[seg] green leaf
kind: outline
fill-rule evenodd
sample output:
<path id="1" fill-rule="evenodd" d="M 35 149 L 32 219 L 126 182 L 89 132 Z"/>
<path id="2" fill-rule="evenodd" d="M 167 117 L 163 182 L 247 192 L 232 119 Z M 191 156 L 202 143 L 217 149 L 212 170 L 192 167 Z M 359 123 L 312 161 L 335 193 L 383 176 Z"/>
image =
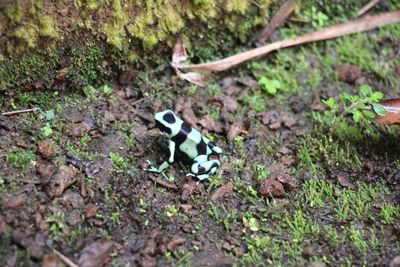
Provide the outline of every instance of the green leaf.
<path id="1" fill-rule="evenodd" d="M 372 107 L 375 112 L 379 115 L 381 116 L 385 115 L 386 111 L 384 107 L 382 105 L 378 104 L 372 104 Z"/>
<path id="2" fill-rule="evenodd" d="M 360 118 L 362 115 L 361 111 L 359 110 L 355 110 L 353 114 L 353 120 L 356 122 L 358 122 Z"/>
<path id="3" fill-rule="evenodd" d="M 269 93 L 273 95 L 277 93 L 277 88 L 278 90 L 281 86 L 280 82 L 277 80 L 271 80 L 265 77 L 262 77 L 259 81 L 259 83 L 262 87 L 264 89 Z"/>
<path id="4" fill-rule="evenodd" d="M 362 110 L 362 112 L 365 116 L 369 118 L 373 118 L 375 117 L 375 113 L 373 111 L 369 110 Z"/>
<path id="5" fill-rule="evenodd" d="M 371 102 L 376 102 L 380 100 L 384 97 L 384 94 L 382 92 L 376 91 L 375 91 L 370 98 Z"/>
<path id="6" fill-rule="evenodd" d="M 45 113 L 46 120 L 49 121 L 53 119 L 55 115 L 54 110 L 47 110 Z"/>
<path id="7" fill-rule="evenodd" d="M 360 93 L 363 97 L 367 97 L 370 92 L 371 88 L 370 89 L 369 85 L 365 84 L 362 84 L 359 88 Z"/>

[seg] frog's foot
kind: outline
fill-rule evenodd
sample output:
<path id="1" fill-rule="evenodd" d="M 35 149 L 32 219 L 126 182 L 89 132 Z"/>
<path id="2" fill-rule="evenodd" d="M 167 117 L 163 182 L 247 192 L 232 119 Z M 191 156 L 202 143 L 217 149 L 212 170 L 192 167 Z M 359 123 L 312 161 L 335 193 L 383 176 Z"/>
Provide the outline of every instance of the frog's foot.
<path id="1" fill-rule="evenodd" d="M 143 170 L 150 172 L 157 173 L 161 173 L 161 171 L 159 171 L 159 169 L 152 166 L 152 163 L 148 160 L 145 161 L 149 164 L 149 168 L 146 169 L 146 168 Z"/>
<path id="2" fill-rule="evenodd" d="M 187 174 L 187 176 L 193 176 L 200 180 L 201 181 L 206 179 L 214 174 L 220 165 L 219 161 L 217 160 L 211 160 L 206 162 L 198 163 L 194 163 L 191 168 L 192 173 Z"/>

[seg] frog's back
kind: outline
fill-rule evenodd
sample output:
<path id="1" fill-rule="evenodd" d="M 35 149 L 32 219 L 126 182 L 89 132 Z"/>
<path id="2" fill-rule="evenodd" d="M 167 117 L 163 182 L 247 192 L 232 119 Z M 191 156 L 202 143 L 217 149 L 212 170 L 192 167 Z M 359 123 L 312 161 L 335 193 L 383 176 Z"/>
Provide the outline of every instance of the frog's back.
<path id="1" fill-rule="evenodd" d="M 207 149 L 208 149 L 207 145 L 202 136 L 200 132 L 193 128 L 186 122 L 182 122 L 180 132 L 171 138 L 176 143 L 176 147 L 182 152 L 186 154 L 189 158 L 193 159 L 199 155 L 204 155 L 208 153 Z"/>

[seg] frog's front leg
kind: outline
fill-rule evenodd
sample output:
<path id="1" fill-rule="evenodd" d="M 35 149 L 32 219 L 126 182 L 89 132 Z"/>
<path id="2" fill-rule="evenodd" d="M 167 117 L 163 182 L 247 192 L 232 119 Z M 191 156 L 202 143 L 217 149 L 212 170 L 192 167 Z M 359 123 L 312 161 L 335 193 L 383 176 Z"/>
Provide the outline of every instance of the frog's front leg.
<path id="1" fill-rule="evenodd" d="M 174 160 L 175 148 L 175 142 L 171 140 L 169 140 L 169 155 L 168 160 L 164 161 L 158 168 L 153 167 L 150 161 L 147 160 L 148 164 L 149 162 L 150 168 L 146 171 L 157 173 L 161 173 L 172 164 Z"/>
<path id="2" fill-rule="evenodd" d="M 191 167 L 191 173 L 187 175 L 196 177 L 200 180 L 203 180 L 214 174 L 220 165 L 220 162 L 217 160 L 208 160 L 208 156 L 204 155 L 203 155 L 196 157 L 192 166 Z"/>

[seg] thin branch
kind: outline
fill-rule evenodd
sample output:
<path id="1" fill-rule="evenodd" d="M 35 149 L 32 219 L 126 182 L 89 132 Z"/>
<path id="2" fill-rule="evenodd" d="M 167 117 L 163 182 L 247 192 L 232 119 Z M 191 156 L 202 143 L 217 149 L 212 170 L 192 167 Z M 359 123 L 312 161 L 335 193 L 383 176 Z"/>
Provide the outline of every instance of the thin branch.
<path id="1" fill-rule="evenodd" d="M 288 0 L 282 5 L 278 11 L 274 16 L 270 22 L 263 30 L 255 39 L 259 42 L 265 42 L 276 29 L 289 17 L 294 10 L 297 4 L 297 0 Z"/>
<path id="2" fill-rule="evenodd" d="M 52 248 L 53 252 L 67 265 L 70 267 L 78 267 L 80 266 L 76 264 L 71 260 L 62 254 L 58 251 L 56 249 Z"/>
<path id="3" fill-rule="evenodd" d="M 387 12 L 372 16 L 368 16 L 348 22 L 327 27 L 317 31 L 309 33 L 293 38 L 279 41 L 257 48 L 247 51 L 219 60 L 202 64 L 186 65 L 182 65 L 174 66 L 180 69 L 189 69 L 213 71 L 217 72 L 226 70 L 246 61 L 265 55 L 272 51 L 287 47 L 293 46 L 305 43 L 331 39 L 339 37 L 344 35 L 362 32 L 374 29 L 388 24 L 400 22 L 400 10 L 391 12 Z"/>
<path id="4" fill-rule="evenodd" d="M 1 113 L 1 115 L 6 116 L 10 115 L 14 115 L 24 113 L 32 112 L 37 110 L 40 108 L 32 108 L 30 109 L 26 109 L 22 110 L 12 111 Z"/>
<path id="5" fill-rule="evenodd" d="M 360 9 L 357 14 L 358 18 L 359 17 L 366 13 L 367 12 L 381 0 L 373 0 L 371 1 Z"/>

